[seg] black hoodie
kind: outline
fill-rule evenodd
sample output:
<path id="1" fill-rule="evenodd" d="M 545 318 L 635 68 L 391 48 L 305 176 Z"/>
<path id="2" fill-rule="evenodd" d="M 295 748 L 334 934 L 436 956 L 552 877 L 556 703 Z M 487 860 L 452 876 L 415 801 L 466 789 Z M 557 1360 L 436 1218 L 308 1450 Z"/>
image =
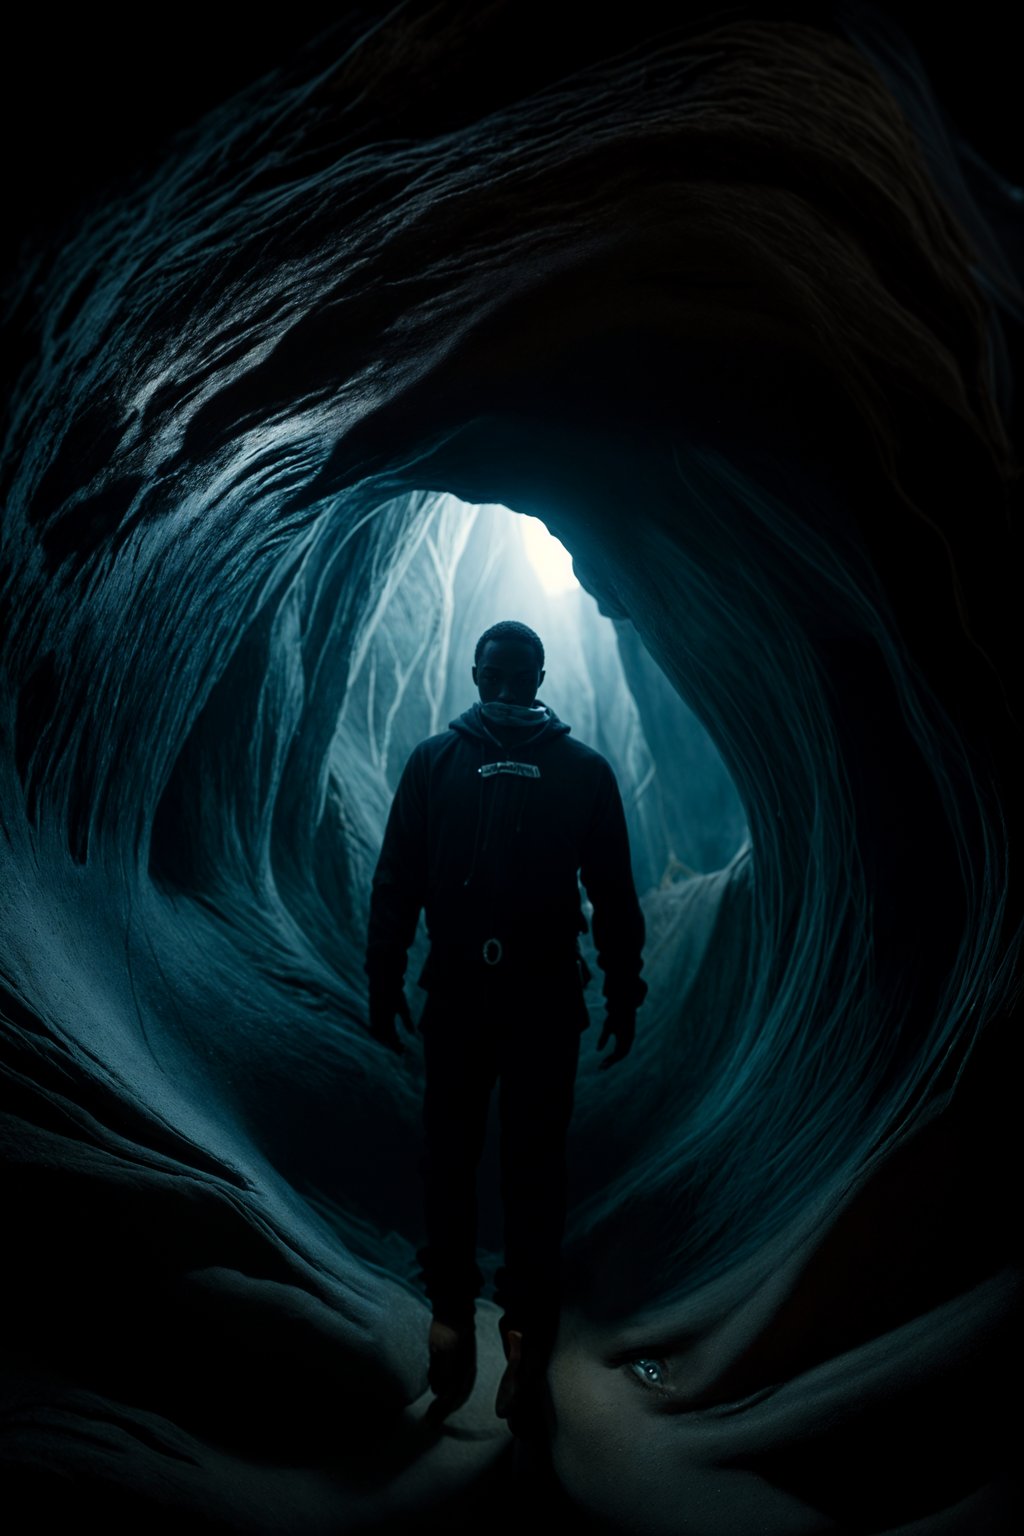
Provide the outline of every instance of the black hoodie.
<path id="1" fill-rule="evenodd" d="M 638 1006 L 648 990 L 641 978 L 644 921 L 632 877 L 627 828 L 618 787 L 610 764 L 597 752 L 570 737 L 570 728 L 549 711 L 540 725 L 495 731 L 476 702 L 440 734 L 418 743 L 403 770 L 390 811 L 372 888 L 366 970 L 372 982 L 401 982 L 422 907 L 432 948 L 419 985 L 457 984 L 482 970 L 484 941 L 499 939 L 502 957 L 494 971 L 538 972 L 574 958 L 579 934 L 587 931 L 578 889 L 580 875 L 593 908 L 593 929 L 607 1002 L 627 1008 Z"/>

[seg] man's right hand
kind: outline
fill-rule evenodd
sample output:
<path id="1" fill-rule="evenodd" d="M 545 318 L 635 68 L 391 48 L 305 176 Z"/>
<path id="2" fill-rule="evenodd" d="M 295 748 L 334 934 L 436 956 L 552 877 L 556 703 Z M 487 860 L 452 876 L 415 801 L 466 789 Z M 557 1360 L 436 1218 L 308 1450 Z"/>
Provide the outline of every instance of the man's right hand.
<path id="1" fill-rule="evenodd" d="M 395 1021 L 398 1017 L 410 1033 L 414 1027 L 410 1007 L 402 986 L 391 984 L 371 984 L 369 1002 L 369 1033 L 371 1037 L 399 1056 L 404 1054 L 406 1048 L 398 1034 Z"/>
<path id="2" fill-rule="evenodd" d="M 635 1008 L 612 1007 L 608 1007 L 602 1032 L 597 1044 L 597 1050 L 601 1051 L 614 1036 L 615 1042 L 612 1052 L 601 1061 L 599 1069 L 606 1069 L 616 1064 L 628 1055 L 634 1043 L 636 1029 Z"/>

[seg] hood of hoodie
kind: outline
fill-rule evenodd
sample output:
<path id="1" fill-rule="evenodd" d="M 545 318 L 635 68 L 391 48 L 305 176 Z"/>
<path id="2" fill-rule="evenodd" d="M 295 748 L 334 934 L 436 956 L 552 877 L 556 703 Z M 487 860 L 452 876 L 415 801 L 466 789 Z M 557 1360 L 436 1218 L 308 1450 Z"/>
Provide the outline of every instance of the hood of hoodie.
<path id="1" fill-rule="evenodd" d="M 550 708 L 538 699 L 536 703 L 546 711 L 545 717 L 536 725 L 511 726 L 503 725 L 498 730 L 492 729 L 482 712 L 481 702 L 477 701 L 459 716 L 449 722 L 449 728 L 462 735 L 493 744 L 499 744 L 511 751 L 520 746 L 533 747 L 570 732 L 571 727 L 559 719 Z"/>

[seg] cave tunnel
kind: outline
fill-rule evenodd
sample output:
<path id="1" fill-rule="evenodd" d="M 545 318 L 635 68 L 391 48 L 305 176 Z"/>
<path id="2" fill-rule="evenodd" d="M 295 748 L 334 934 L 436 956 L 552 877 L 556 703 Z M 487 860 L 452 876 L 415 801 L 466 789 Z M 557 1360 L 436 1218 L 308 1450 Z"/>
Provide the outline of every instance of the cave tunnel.
<path id="1" fill-rule="evenodd" d="M 99 115 L 92 182 L 70 148 L 62 214 L 45 213 L 23 165 L 24 239 L 7 264 L 4 321 L 10 387 L 3 462 L 2 1053 L 7 1238 L 3 1464 L 9 1503 L 40 1522 L 90 1517 L 107 1530 L 510 1532 L 549 1516 L 570 1532 L 965 1535 L 1016 1529 L 1013 1452 L 1001 1382 L 1020 1295 L 1009 1176 L 1020 897 L 1013 847 L 1021 750 L 1015 673 L 1019 187 L 957 95 L 951 117 L 913 39 L 871 7 L 634 7 L 557 37 L 536 5 L 413 2 L 285 28 L 279 48 L 214 72 L 172 114 L 160 92 L 130 154 Z M 649 989 L 631 1055 L 605 1075 L 585 1035 L 572 1124 L 562 1320 L 547 1379 L 546 1436 L 524 1446 L 492 1412 L 502 1357 L 489 1294 L 478 1304 L 481 1368 L 472 1399 L 442 1432 L 426 1423 L 426 1300 L 417 1286 L 421 1050 L 393 1059 L 367 1034 L 364 960 L 370 880 L 397 777 L 412 747 L 467 705 L 474 639 L 500 617 L 525 618 L 546 640 L 552 707 L 612 763 L 626 803 Z M 574 574 L 550 592 L 531 563 L 525 529 L 560 540 Z M 500 1234 L 492 1155 L 481 1172 L 481 1253 L 493 1266 Z"/>

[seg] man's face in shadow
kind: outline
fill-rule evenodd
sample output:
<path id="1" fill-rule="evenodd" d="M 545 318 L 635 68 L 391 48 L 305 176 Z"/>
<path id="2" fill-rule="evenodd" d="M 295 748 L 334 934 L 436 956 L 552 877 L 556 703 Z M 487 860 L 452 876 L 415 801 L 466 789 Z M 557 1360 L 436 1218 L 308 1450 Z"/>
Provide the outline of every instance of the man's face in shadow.
<path id="1" fill-rule="evenodd" d="M 527 642 L 515 639 L 489 640 L 482 649 L 478 663 L 471 670 L 482 703 L 498 702 L 523 706 L 531 706 L 546 673 L 538 667 L 536 650 Z"/>

